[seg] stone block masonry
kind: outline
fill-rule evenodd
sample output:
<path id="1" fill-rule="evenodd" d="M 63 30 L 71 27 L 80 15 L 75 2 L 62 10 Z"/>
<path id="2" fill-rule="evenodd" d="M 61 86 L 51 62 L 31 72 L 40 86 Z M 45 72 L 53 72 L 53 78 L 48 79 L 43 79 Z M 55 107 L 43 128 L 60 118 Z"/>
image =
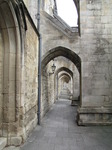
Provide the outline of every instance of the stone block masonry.
<path id="1" fill-rule="evenodd" d="M 12 8 L 15 1 L 7 1 L 1 0 L 0 3 L 0 137 L 4 137 L 7 141 L 6 145 L 13 145 L 18 146 L 25 141 L 29 134 L 35 127 L 37 124 L 37 99 L 38 79 L 38 32 L 31 19 L 28 13 L 21 12 L 21 7 L 18 13 L 22 14 L 22 16 L 15 13 L 16 9 Z M 20 8 L 19 1 L 15 4 Z M 25 30 L 25 22 L 27 25 L 27 30 Z"/>
<path id="2" fill-rule="evenodd" d="M 24 103 L 22 107 L 24 114 L 22 114 L 23 118 L 23 125 L 26 132 L 26 136 L 25 134 L 26 138 L 35 126 L 36 126 L 37 122 L 37 97 L 38 79 L 38 38 L 29 21 L 27 19 L 27 23 L 28 29 L 26 32 L 25 39 L 25 45 L 24 62 L 24 96 Z"/>
<path id="3" fill-rule="evenodd" d="M 2 93 L 3 89 L 3 48 L 2 41 L 3 43 L 2 39 L 3 40 L 1 32 L 0 33 L 0 129 L 2 125 L 2 123 L 1 125 L 3 117 L 2 113 L 3 113 L 2 109 L 3 99 L 3 93 L 2 95 L 3 91 Z M 0 134 L 1 136 L 1 131 Z"/>

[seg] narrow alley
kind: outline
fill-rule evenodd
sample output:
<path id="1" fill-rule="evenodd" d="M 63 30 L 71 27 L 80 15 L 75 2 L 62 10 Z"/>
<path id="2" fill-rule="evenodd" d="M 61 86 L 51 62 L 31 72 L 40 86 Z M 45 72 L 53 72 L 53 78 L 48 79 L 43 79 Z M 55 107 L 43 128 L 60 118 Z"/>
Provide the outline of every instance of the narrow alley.
<path id="1" fill-rule="evenodd" d="M 76 107 L 71 106 L 71 101 L 66 99 L 61 99 L 64 98 L 60 96 L 60 99 L 55 103 L 51 109 L 47 114 L 42 121 L 42 125 L 41 126 L 37 126 L 36 128 L 30 136 L 27 141 L 20 149 L 23 150 L 111 150 L 112 148 L 112 128 L 109 126 L 88 126 L 90 127 L 82 126 L 77 126 L 76 119 L 76 115 L 77 107 L 75 106 Z M 68 93 L 65 90 L 61 93 L 63 97 L 65 93 L 67 97 Z"/>

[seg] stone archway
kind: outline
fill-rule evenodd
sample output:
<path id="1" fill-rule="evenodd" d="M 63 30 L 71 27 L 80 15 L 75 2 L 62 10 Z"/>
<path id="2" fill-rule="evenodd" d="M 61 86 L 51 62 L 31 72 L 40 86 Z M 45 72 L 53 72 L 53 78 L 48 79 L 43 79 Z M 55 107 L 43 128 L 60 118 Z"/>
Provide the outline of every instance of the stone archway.
<path id="1" fill-rule="evenodd" d="M 70 69 L 65 67 L 60 67 L 62 68 L 57 69 L 54 76 L 54 87 L 55 95 L 54 99 L 55 101 L 58 100 L 59 91 L 60 91 L 58 88 L 58 77 L 59 79 L 58 75 L 60 72 L 65 71 L 65 73 L 69 75 L 72 79 L 73 81 L 73 73 Z"/>
<path id="2" fill-rule="evenodd" d="M 61 71 L 58 76 L 58 89 L 57 87 L 58 91 L 58 97 L 59 99 L 62 98 L 70 100 L 72 91 L 73 90 L 72 85 L 73 85 L 72 78 L 69 74 L 65 73 L 61 73 Z"/>
<path id="3" fill-rule="evenodd" d="M 0 59 L 2 60 L 0 66 L 1 66 L 0 71 L 0 81 L 2 78 L 2 81 L 0 93 L 0 120 L 0 137 L 4 137 L 7 138 L 7 144 L 10 145 L 20 145 L 22 142 L 22 138 L 20 134 L 22 134 L 23 133 L 18 134 L 19 129 L 18 131 L 20 121 L 19 117 L 20 113 L 20 100 L 22 96 L 21 89 L 22 85 L 21 81 L 22 75 L 21 73 L 22 61 L 21 53 L 23 49 L 22 48 L 22 39 L 20 26 L 18 18 L 13 4 L 15 4 L 14 1 L 10 1 L 2 0 L 0 2 L 0 49 L 0 53 L 2 53 L 2 55 L 0 55 Z"/>
<path id="4" fill-rule="evenodd" d="M 43 54 L 42 61 L 42 79 L 44 75 L 45 76 L 43 72 L 45 71 L 45 68 L 48 63 L 55 58 L 59 56 L 62 56 L 68 59 L 72 62 L 73 62 L 73 63 L 76 67 L 79 73 L 80 79 L 80 88 L 81 86 L 81 59 L 76 53 L 69 49 L 64 47 L 59 46 L 59 47 L 54 48 L 50 50 L 44 55 Z M 44 91 L 45 87 L 43 86 L 46 86 L 42 82 L 42 91 Z M 45 103 L 49 103 L 47 101 L 50 101 L 46 99 L 46 101 L 44 96 L 44 98 L 41 99 L 45 101 L 47 102 Z M 81 88 L 80 90 L 80 96 L 81 94 Z M 54 89 L 52 93 L 54 94 Z M 80 97 L 80 102 L 81 100 L 81 95 Z M 72 72 L 71 75 L 72 77 Z M 55 97 L 54 100 L 55 102 Z M 44 103 L 46 102 L 41 102 Z M 55 82 L 54 80 L 53 82 Z M 42 80 L 43 82 L 43 79 Z"/>
<path id="5" fill-rule="evenodd" d="M 67 58 L 73 62 L 77 68 L 80 74 L 81 72 L 81 59 L 76 53 L 69 49 L 64 47 L 58 46 L 60 47 L 53 48 L 53 49 L 48 51 L 44 56 L 43 54 L 42 61 L 42 68 L 43 68 L 47 65 L 49 61 L 55 58 L 55 57 L 62 56 Z"/>
<path id="6" fill-rule="evenodd" d="M 37 124 L 37 90 L 38 82 L 37 84 L 38 76 L 37 78 L 38 68 L 38 38 L 39 34 L 29 14 L 27 9 L 22 1 L 16 0 L 0 0 L 0 57 L 0 109 L 0 137 L 6 137 L 8 145 L 14 145 L 18 146 L 26 139 L 29 134 Z M 1 83 L 2 80 L 2 85 Z"/>

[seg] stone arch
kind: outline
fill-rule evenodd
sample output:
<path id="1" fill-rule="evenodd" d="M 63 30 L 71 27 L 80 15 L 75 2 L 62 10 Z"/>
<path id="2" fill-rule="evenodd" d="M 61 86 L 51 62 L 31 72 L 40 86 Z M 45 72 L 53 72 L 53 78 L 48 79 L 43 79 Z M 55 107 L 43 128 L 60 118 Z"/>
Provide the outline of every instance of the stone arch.
<path id="1" fill-rule="evenodd" d="M 73 79 L 73 73 L 70 69 L 65 67 L 60 67 L 62 68 L 57 69 L 55 73 L 55 77 L 59 72 L 63 71 L 67 72 L 69 75 L 70 73 L 70 75 Z"/>
<path id="2" fill-rule="evenodd" d="M 67 73 L 71 76 L 72 80 L 73 83 L 73 73 L 70 69 L 65 67 L 62 67 L 60 68 L 55 71 L 54 80 L 54 85 L 55 97 L 54 97 L 56 102 L 57 98 L 58 100 L 58 96 L 60 92 L 60 90 L 58 88 L 58 82 L 59 78 L 58 80 L 59 76 L 58 78 L 58 73 L 62 72 L 60 71 L 65 71 L 66 75 Z"/>
<path id="3" fill-rule="evenodd" d="M 48 63 L 49 62 L 56 57 L 61 56 L 65 57 L 72 61 L 75 65 L 77 68 L 80 74 L 81 72 L 81 59 L 76 53 L 69 49 L 64 47 L 59 46 L 59 47 L 54 48 L 48 51 L 42 58 L 42 70 Z"/>
<path id="4" fill-rule="evenodd" d="M 65 75 L 63 75 L 63 76 L 58 79 L 61 80 L 63 79 L 67 84 L 70 80 L 70 77 Z"/>
<path id="5" fill-rule="evenodd" d="M 80 86 L 81 84 L 81 59 L 76 53 L 69 49 L 61 46 L 57 47 L 56 47 L 48 51 L 43 55 L 42 60 L 42 65 L 41 63 L 42 67 L 42 76 L 43 74 L 43 73 L 45 70 L 46 65 L 52 60 L 57 57 L 60 56 L 62 56 L 72 61 L 78 70 L 80 78 Z M 55 93 L 54 96 L 55 94 L 54 98 L 54 102 L 57 98 L 56 96 L 57 94 L 55 92 L 57 86 L 56 85 L 55 83 L 54 85 L 54 89 L 53 93 Z M 54 79 L 54 84 L 56 81 L 57 76 L 56 78 L 56 72 L 60 71 L 59 70 L 55 72 Z M 80 97 L 81 95 L 81 88 L 80 90 Z M 66 70 L 68 70 L 67 68 Z M 73 74 L 72 72 L 71 74 Z M 80 98 L 81 100 L 81 97 Z"/>
<path id="6" fill-rule="evenodd" d="M 64 76 L 67 76 L 70 80 L 71 78 L 71 76 L 70 75 L 66 73 L 61 73 L 63 74 L 59 74 L 61 75 L 57 78 L 60 78 Z"/>
<path id="7" fill-rule="evenodd" d="M 79 9 L 79 1 L 77 0 L 73 0 L 73 1 L 75 4 L 77 11 L 78 13 Z"/>
<path id="8" fill-rule="evenodd" d="M 19 123 L 20 96 L 21 82 L 21 70 L 20 72 L 21 66 L 21 47 L 22 49 L 21 43 L 21 39 L 20 28 L 14 6 L 14 1 L 10 1 L 2 0 L 0 2 L 0 31 L 2 39 L 2 48 L 3 56 L 2 54 L 3 59 L 2 70 L 2 80 L 3 78 L 2 87 L 2 93 L 1 91 L 2 98 L 0 101 L 2 101 L 2 120 L 0 120 L 2 125 L 0 125 L 1 126 L 0 130 L 2 131 L 0 136 L 8 137 L 8 139 L 10 139 L 10 135 L 11 137 L 13 132 L 13 136 L 17 137 L 17 134 L 18 130 L 13 131 L 15 128 L 16 130 Z"/>
<path id="9" fill-rule="evenodd" d="M 64 85 L 69 83 L 70 79 L 70 77 L 66 75 L 64 75 L 59 78 L 59 82 L 62 87 L 63 90 Z"/>
<path id="10" fill-rule="evenodd" d="M 58 90 L 60 86 L 62 88 L 60 92 L 59 93 L 60 93 L 65 86 L 63 85 L 67 84 L 66 85 L 67 92 L 68 90 L 70 94 L 72 89 L 71 88 L 72 77 L 68 74 L 66 73 L 63 73 L 59 75 L 58 79 L 59 83 L 58 82 L 59 85 Z M 61 94 L 59 94 L 59 95 L 60 95 Z"/>
<path id="11" fill-rule="evenodd" d="M 62 80 L 62 79 L 66 81 L 64 82 L 68 83 L 70 80 L 71 82 L 71 76 L 66 73 L 63 73 L 59 75 L 58 80 Z"/>

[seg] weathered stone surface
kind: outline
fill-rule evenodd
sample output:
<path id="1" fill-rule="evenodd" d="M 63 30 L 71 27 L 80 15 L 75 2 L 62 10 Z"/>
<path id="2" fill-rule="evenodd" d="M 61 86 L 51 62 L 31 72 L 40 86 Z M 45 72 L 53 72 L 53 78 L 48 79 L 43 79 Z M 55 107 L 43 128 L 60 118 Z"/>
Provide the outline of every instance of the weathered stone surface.
<path id="1" fill-rule="evenodd" d="M 23 117 L 21 115 L 21 127 L 23 127 L 26 131 L 25 135 L 26 134 L 23 138 L 24 140 L 36 125 L 37 121 L 37 90 L 38 84 L 37 79 L 38 79 L 37 75 L 38 71 L 37 72 L 38 68 L 38 39 L 37 35 L 33 29 L 30 23 L 27 18 L 27 23 L 28 29 L 26 33 L 25 42 L 25 53 L 24 60 L 25 58 L 24 70 L 25 68 L 24 73 L 25 78 L 24 87 L 24 97 L 25 97 L 23 105 L 23 110 L 24 116 L 22 113 Z"/>
<path id="2" fill-rule="evenodd" d="M 38 78 L 37 74 L 38 66 L 38 36 L 36 32 L 35 33 L 34 25 L 31 20 L 27 18 L 29 16 L 27 15 L 24 17 L 26 18 L 23 22 L 23 16 L 19 15 L 20 18 L 17 18 L 17 16 L 13 8 L 13 5 L 8 3 L 3 0 L 0 4 L 0 136 L 7 137 L 7 144 L 10 145 L 17 145 L 15 146 L 21 145 L 21 144 L 26 138 L 36 125 L 37 121 L 37 90 L 38 84 L 37 82 Z M 26 20 L 27 26 L 27 30 L 25 33 L 24 22 Z M 18 26 L 18 20 L 21 22 Z M 21 8 L 20 10 L 20 15 L 21 13 Z M 28 131 L 27 133 L 24 131 Z M 37 5 L 36 1 L 35 2 Z"/>
<path id="3" fill-rule="evenodd" d="M 22 144 L 22 138 L 20 137 L 12 137 L 11 140 L 11 145 L 18 146 Z"/>
<path id="4" fill-rule="evenodd" d="M 7 144 L 7 139 L 5 138 L 0 138 L 0 150 L 4 150 L 3 149 Z"/>
<path id="5" fill-rule="evenodd" d="M 3 88 L 3 50 L 2 41 L 3 43 L 2 39 L 3 41 L 1 32 L 0 30 L 0 122 L 2 122 L 3 116 L 3 108 L 2 110 L 3 104 L 3 96 L 2 92 Z M 0 136 L 1 134 L 2 127 L 0 124 Z"/>
<path id="6" fill-rule="evenodd" d="M 7 147 L 2 150 L 20 150 L 20 148 L 19 147 L 11 146 L 9 147 Z"/>

